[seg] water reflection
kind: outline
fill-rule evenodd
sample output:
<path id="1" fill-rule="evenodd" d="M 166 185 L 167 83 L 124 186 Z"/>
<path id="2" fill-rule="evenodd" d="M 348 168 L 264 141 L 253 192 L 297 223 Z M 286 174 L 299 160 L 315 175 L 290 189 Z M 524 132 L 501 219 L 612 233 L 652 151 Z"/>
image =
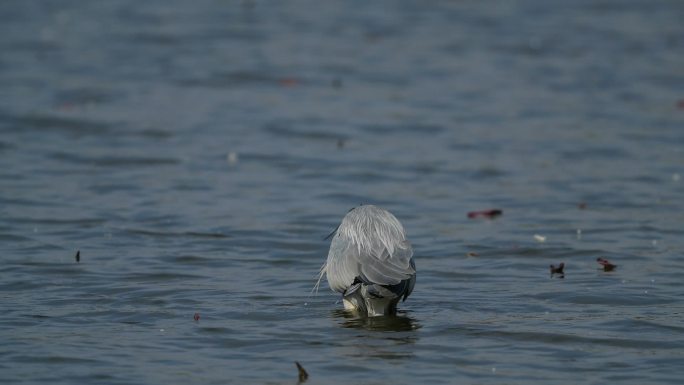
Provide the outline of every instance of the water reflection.
<path id="1" fill-rule="evenodd" d="M 363 357 L 379 358 L 387 360 L 402 360 L 414 358 L 414 346 L 418 339 L 417 330 L 422 327 L 415 319 L 400 311 L 396 316 L 367 317 L 361 317 L 352 312 L 338 309 L 331 312 L 332 319 L 337 320 L 339 325 L 343 328 L 358 331 L 350 338 L 345 338 L 338 347 L 340 354 L 354 358 Z"/>
<path id="2" fill-rule="evenodd" d="M 415 319 L 407 315 L 407 313 L 399 311 L 395 316 L 366 317 L 360 316 L 353 312 L 341 309 L 332 310 L 332 317 L 338 319 L 341 326 L 346 328 L 367 330 L 372 331 L 397 332 L 411 331 L 419 329 L 421 326 Z"/>

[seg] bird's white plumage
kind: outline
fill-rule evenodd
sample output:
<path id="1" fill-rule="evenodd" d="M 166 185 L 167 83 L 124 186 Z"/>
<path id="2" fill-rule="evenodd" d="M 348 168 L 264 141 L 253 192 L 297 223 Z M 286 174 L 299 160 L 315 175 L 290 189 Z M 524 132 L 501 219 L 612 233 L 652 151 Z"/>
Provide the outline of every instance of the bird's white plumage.
<path id="1" fill-rule="evenodd" d="M 325 274 L 332 290 L 343 293 L 352 285 L 356 277 L 360 277 L 364 281 L 375 284 L 384 285 L 394 285 L 415 275 L 415 269 L 410 263 L 413 253 L 411 245 L 407 240 L 403 226 L 392 214 L 387 211 L 372 205 L 364 205 L 351 210 L 343 219 L 332 240 L 326 263 L 322 268 L 320 278 Z"/>

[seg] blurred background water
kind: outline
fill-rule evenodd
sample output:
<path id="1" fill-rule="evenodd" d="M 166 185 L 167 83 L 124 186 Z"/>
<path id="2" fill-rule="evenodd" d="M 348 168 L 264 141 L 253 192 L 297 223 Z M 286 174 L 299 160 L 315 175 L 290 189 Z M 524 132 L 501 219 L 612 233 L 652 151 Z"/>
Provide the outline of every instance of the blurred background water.
<path id="1" fill-rule="evenodd" d="M 0 13 L 0 383 L 297 384 L 296 359 L 308 370 L 310 384 L 450 384 L 680 383 L 684 370 L 684 334 L 682 285 L 684 241 L 684 3 L 678 0 L 549 2 L 540 0 L 482 1 L 269 2 L 257 0 L 144 1 L 3 0 Z M 328 250 L 327 236 L 350 208 L 363 203 L 383 206 L 402 220 L 415 249 L 419 283 L 396 317 L 358 320 L 342 312 L 338 297 L 323 284 L 317 296 L 310 293 Z M 501 208 L 504 215 L 495 219 L 468 219 L 469 210 Z M 565 277 L 549 276 L 549 265 L 565 262 Z M 599 271 L 598 256 L 619 265 L 613 272 Z"/>

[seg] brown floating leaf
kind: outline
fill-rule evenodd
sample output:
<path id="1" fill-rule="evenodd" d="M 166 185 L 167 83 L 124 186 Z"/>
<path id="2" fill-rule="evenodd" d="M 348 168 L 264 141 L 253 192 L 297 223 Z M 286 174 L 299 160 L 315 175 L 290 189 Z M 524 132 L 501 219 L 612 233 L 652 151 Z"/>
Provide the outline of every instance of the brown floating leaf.
<path id="1" fill-rule="evenodd" d="M 551 275 L 557 274 L 562 275 L 564 275 L 564 263 L 560 263 L 557 267 L 553 265 L 550 265 L 550 269 Z"/>
<path id="2" fill-rule="evenodd" d="M 282 86 L 287 87 L 291 87 L 299 85 L 300 83 L 299 79 L 293 78 L 283 78 L 279 80 L 279 84 Z"/>
<path id="3" fill-rule="evenodd" d="M 305 382 L 308 378 L 308 374 L 305 369 L 301 366 L 299 362 L 295 361 L 296 366 L 298 370 L 298 373 L 299 383 L 301 383 Z"/>
<path id="4" fill-rule="evenodd" d="M 613 264 L 609 261 L 608 260 L 598 256 L 597 261 L 600 265 L 602 265 L 604 271 L 606 272 L 614 270 L 617 266 L 618 265 Z"/>

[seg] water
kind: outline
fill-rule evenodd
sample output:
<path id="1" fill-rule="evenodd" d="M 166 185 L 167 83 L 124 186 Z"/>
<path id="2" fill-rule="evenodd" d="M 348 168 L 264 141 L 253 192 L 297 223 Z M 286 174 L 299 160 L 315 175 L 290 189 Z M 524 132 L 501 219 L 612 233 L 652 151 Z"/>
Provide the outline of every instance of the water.
<path id="1" fill-rule="evenodd" d="M 679 383 L 684 372 L 684 302 L 681 282 L 684 271 L 684 146 L 684 46 L 681 1 L 471 2 L 321 2 L 203 1 L 32 2 L 11 0 L 0 3 L 0 341 L 0 382 L 15 384 L 107 383 L 112 384 L 297 384 L 296 360 L 309 372 L 308 384 L 448 384 Z M 395 318 L 357 319 L 350 317 L 324 283 L 318 295 L 309 296 L 329 243 L 323 240 L 351 207 L 370 202 L 392 211 L 403 223 L 416 252 L 419 282 Z M 504 215 L 494 220 L 466 218 L 467 211 L 499 207 Z M 549 277 L 549 264 L 565 263 L 565 278 Z M 612 273 L 599 270 L 599 255 L 619 265 Z"/>

